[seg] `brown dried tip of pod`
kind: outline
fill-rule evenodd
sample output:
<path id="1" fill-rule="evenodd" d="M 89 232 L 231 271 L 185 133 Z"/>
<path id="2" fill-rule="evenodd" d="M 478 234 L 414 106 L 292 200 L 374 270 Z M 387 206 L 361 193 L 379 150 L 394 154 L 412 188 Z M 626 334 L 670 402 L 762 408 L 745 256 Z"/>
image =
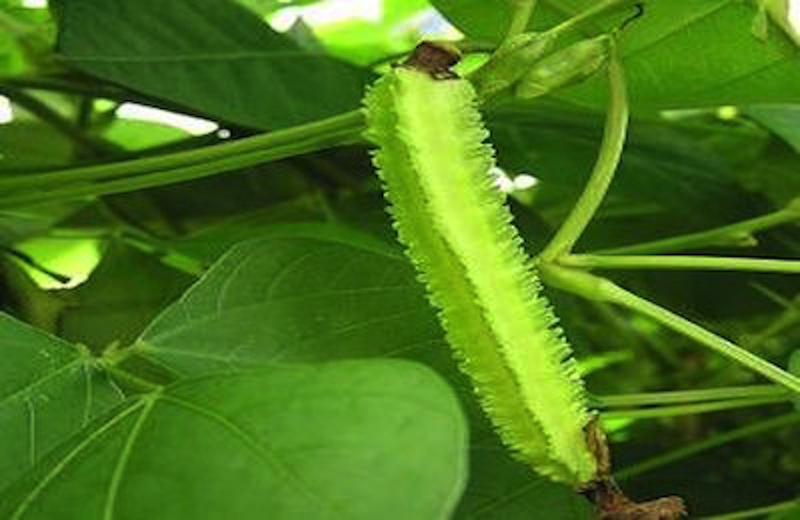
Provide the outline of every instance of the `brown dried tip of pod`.
<path id="1" fill-rule="evenodd" d="M 600 520 L 672 520 L 686 518 L 687 512 L 683 501 L 680 497 L 670 496 L 639 504 L 632 504 L 619 511 L 601 513 Z"/>
<path id="2" fill-rule="evenodd" d="M 583 487 L 579 492 L 590 500 L 594 506 L 599 520 L 678 520 L 686 518 L 687 512 L 684 502 L 680 497 L 670 496 L 642 503 L 636 503 L 626 497 L 616 483 L 611 475 L 610 454 L 606 438 L 600 427 L 599 421 L 596 416 L 585 428 L 588 444 L 597 461 L 597 479 Z"/>
<path id="3" fill-rule="evenodd" d="M 461 60 L 461 54 L 455 45 L 447 42 L 433 41 L 424 41 L 417 45 L 413 52 L 400 66 L 412 68 L 426 72 L 436 79 L 454 79 L 459 77 L 451 68 Z"/>
<path id="4" fill-rule="evenodd" d="M 687 512 L 684 502 L 680 497 L 672 496 L 641 503 L 636 503 L 626 497 L 612 479 L 595 482 L 581 491 L 594 505 L 599 520 L 678 520 L 686 518 Z"/>

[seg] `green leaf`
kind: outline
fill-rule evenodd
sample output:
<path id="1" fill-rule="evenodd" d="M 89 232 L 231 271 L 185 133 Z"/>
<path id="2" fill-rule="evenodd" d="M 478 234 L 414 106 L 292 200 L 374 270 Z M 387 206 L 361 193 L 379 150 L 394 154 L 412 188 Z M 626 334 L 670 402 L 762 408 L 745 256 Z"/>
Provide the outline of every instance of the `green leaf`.
<path id="1" fill-rule="evenodd" d="M 751 6 L 737 0 L 705 0 L 693 2 L 652 2 L 647 4 L 645 17 L 627 30 L 622 43 L 624 64 L 634 106 L 677 107 L 792 101 L 800 98 L 800 70 L 796 48 L 787 38 L 772 38 L 767 42 L 760 42 L 750 34 L 750 25 L 755 12 Z M 575 100 L 581 93 L 579 87 L 569 99 Z"/>
<path id="2" fill-rule="evenodd" d="M 249 11 L 230 0 L 139 0 L 135 2 L 121 2 L 114 0 L 61 0 L 56 3 L 59 25 L 58 51 L 65 62 L 85 72 L 148 94 L 170 100 L 207 114 L 211 117 L 263 129 L 281 128 L 327 117 L 358 107 L 367 75 L 361 70 L 300 48 L 282 35 L 276 33 Z"/>
<path id="3" fill-rule="evenodd" d="M 677 211 L 687 221 L 699 226 L 724 221 L 733 208 L 740 207 L 742 192 L 735 184 L 732 154 L 717 151 L 714 146 L 721 140 L 730 141 L 741 150 L 755 147 L 754 152 L 760 151 L 759 144 L 764 140 L 758 132 L 725 128 L 720 125 L 696 126 L 671 124 L 667 122 L 634 119 L 631 124 L 621 164 L 611 189 L 612 196 L 624 196 L 627 208 L 631 201 L 646 202 L 654 207 L 670 211 L 673 222 Z M 543 181 L 541 188 L 545 190 L 554 188 L 558 191 L 557 204 L 564 204 L 564 197 L 575 197 L 587 178 L 597 154 L 597 148 L 602 138 L 602 116 L 550 106 L 539 107 L 515 104 L 499 107 L 490 113 L 489 125 L 502 168 L 515 173 L 530 173 Z M 536 207 L 541 210 L 544 202 L 537 199 Z M 606 208 L 613 199 L 603 202 Z"/>
<path id="4" fill-rule="evenodd" d="M 59 335 L 68 340 L 84 344 L 98 352 L 115 341 L 124 346 L 133 341 L 154 317 L 185 290 L 194 279 L 183 273 L 160 262 L 158 258 L 127 246 L 119 241 L 111 240 L 102 260 L 85 283 L 69 292 L 74 305 L 66 309 L 61 318 Z"/>
<path id="5" fill-rule="evenodd" d="M 363 245 L 357 246 L 322 239 L 278 237 L 248 242 L 235 247 L 177 302 L 156 319 L 142 335 L 134 350 L 185 375 L 196 374 L 231 366 L 261 365 L 277 361 L 313 361 L 403 354 L 416 349 L 446 348 L 432 343 L 442 342 L 438 325 L 408 262 L 401 255 L 391 256 L 376 246 Z"/>
<path id="6" fill-rule="evenodd" d="M 449 517 L 462 490 L 466 469 L 466 431 L 462 415 L 451 391 L 430 371 L 414 363 L 394 361 L 355 361 L 309 366 L 291 365 L 216 374 L 179 383 L 165 390 L 134 399 L 88 429 L 0 498 L 0 516 L 16 520 L 130 518 L 174 519 L 261 519 L 267 517 L 303 520 L 321 518 L 435 520 Z"/>
<path id="7" fill-rule="evenodd" d="M 779 136 L 789 144 L 800 154 L 800 104 L 779 104 L 777 105 L 751 105 L 743 108 L 743 113 L 759 122 Z"/>
<path id="8" fill-rule="evenodd" d="M 72 143 L 50 126 L 37 121 L 18 118 L 9 124 L 0 124 L 0 167 L 4 170 L 53 167 L 66 165 L 70 161 L 73 151 Z M 42 152 L 47 149 L 47 153 Z"/>
<path id="9" fill-rule="evenodd" d="M 33 73 L 38 66 L 47 65 L 52 37 L 49 14 L 46 9 L 31 9 L 21 5 L 20 2 L 0 2 L 0 75 L 4 78 Z"/>
<path id="10" fill-rule="evenodd" d="M 58 446 L 86 426 L 89 422 L 121 401 L 123 397 L 105 374 L 95 368 L 87 352 L 0 313 L 0 355 L 4 361 L 0 365 L 0 493 L 44 459 Z"/>
<path id="11" fill-rule="evenodd" d="M 8 245 L 25 240 L 27 238 L 44 234 L 50 227 L 70 213 L 74 211 L 74 203 L 70 204 L 55 204 L 45 207 L 39 206 L 31 210 L 5 211 L 0 212 L 0 244 Z"/>
<path id="12" fill-rule="evenodd" d="M 322 207 L 314 207 L 320 205 L 320 201 L 304 199 L 291 202 L 285 205 L 277 204 L 238 219 L 211 226 L 197 233 L 178 240 L 164 241 L 163 247 L 181 255 L 185 255 L 205 265 L 210 265 L 233 247 L 248 240 L 284 237 L 316 239 L 382 250 L 391 255 L 398 252 L 396 247 L 342 225 L 321 222 L 327 217 Z M 291 224 L 292 219 L 299 221 Z"/>
<path id="13" fill-rule="evenodd" d="M 432 4 L 453 24 L 467 36 L 479 40 L 487 40 L 498 42 L 503 38 L 504 32 L 509 25 L 511 17 L 511 2 L 506 0 L 431 0 Z M 539 2 L 535 17 L 540 17 L 543 2 Z"/>
<path id="14" fill-rule="evenodd" d="M 591 520 L 596 518 L 588 501 L 563 485 L 556 484 L 543 478 L 539 479 L 531 478 L 529 469 L 521 466 L 511 475 L 504 473 L 482 473 L 477 477 L 488 487 L 480 490 L 480 494 L 476 496 L 467 495 L 454 518 L 459 519 L 502 520 L 528 520 L 534 515 L 544 518 L 550 518 L 562 520 Z M 475 464 L 473 471 L 507 471 L 511 468 L 498 468 L 496 458 L 492 464 Z M 475 450 L 470 455 L 475 456 Z"/>
<path id="15" fill-rule="evenodd" d="M 708 106 L 730 104 L 791 102 L 800 99 L 800 70 L 797 51 L 792 41 L 780 33 L 763 43 L 751 35 L 751 22 L 756 12 L 752 4 L 735 0 L 706 0 L 690 2 L 665 1 L 645 2 L 645 14 L 625 29 L 621 45 L 632 107 L 645 109 Z M 510 15 L 509 2 L 502 0 L 433 0 L 433 4 L 470 37 L 498 41 L 508 25 Z M 542 29 L 584 10 L 593 0 L 565 2 L 541 1 L 534 16 L 535 28 Z M 602 109 L 605 103 L 602 77 L 597 77 L 585 84 L 567 90 L 558 96 L 577 104 Z M 614 26 L 625 13 L 584 27 L 584 35 L 592 35 Z"/>
<path id="16" fill-rule="evenodd" d="M 772 201 L 775 207 L 782 207 L 794 200 L 800 193 L 800 178 L 797 174 L 800 169 L 800 153 L 793 149 L 783 140 L 776 137 L 771 140 L 758 161 L 746 168 L 740 169 L 737 173 L 740 183 L 748 190 L 762 195 Z"/>
<path id="17" fill-rule="evenodd" d="M 484 435 L 483 439 L 472 440 L 470 455 L 470 481 L 454 518 L 459 519 L 484 520 L 529 520 L 533 518 L 568 520 L 589 520 L 594 518 L 589 502 L 568 487 L 534 475 L 529 468 L 512 459 L 505 448 L 499 443 L 495 435 Z"/>

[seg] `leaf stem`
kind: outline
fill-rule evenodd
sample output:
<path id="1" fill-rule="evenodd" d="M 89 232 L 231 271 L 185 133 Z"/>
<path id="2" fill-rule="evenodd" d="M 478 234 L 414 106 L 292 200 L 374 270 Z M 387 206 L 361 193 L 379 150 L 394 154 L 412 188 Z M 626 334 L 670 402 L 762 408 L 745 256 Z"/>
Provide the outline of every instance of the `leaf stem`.
<path id="1" fill-rule="evenodd" d="M 756 372 L 796 393 L 800 393 L 800 379 L 785 371 L 775 365 L 702 327 L 691 321 L 630 292 L 615 285 L 611 297 L 613 302 L 650 317 L 667 327 L 688 337 Z"/>
<path id="2" fill-rule="evenodd" d="M 600 406 L 609 408 L 656 405 L 718 401 L 760 398 L 791 398 L 792 394 L 782 387 L 775 385 L 750 385 L 744 386 L 707 389 L 657 392 L 598 396 L 594 398 Z"/>
<path id="3" fill-rule="evenodd" d="M 529 24 L 538 0 L 514 0 L 512 3 L 512 13 L 509 27 L 505 36 L 505 41 L 508 41 L 514 37 L 525 32 Z"/>
<path id="4" fill-rule="evenodd" d="M 629 114 L 624 77 L 615 42 L 611 40 L 608 73 L 610 89 L 609 104 L 602 143 L 599 154 L 586 187 L 577 202 L 561 227 L 542 252 L 540 256 L 543 261 L 547 262 L 570 252 L 598 209 L 608 189 L 620 160 L 626 136 Z"/>
<path id="5" fill-rule="evenodd" d="M 648 316 L 664 326 L 682 334 L 781 385 L 800 394 L 800 378 L 795 376 L 728 340 L 723 338 L 685 318 L 622 288 L 609 280 L 580 270 L 562 267 L 549 263 L 540 263 L 539 268 L 545 282 L 587 298 L 616 304 Z"/>
<path id="6" fill-rule="evenodd" d="M 5 175 L 0 181 L 0 206 L 12 206 L 37 203 L 53 200 L 123 192 L 198 178 L 269 161 L 277 160 L 334 146 L 357 141 L 364 127 L 363 116 L 359 109 L 324 120 L 203 148 L 153 157 L 31 174 L 17 175 Z"/>
<path id="7" fill-rule="evenodd" d="M 603 419 L 616 419 L 620 418 L 633 419 L 649 419 L 716 412 L 733 409 L 783 403 L 791 398 L 786 396 L 773 396 L 747 399 L 737 399 L 690 404 L 685 404 L 670 406 L 659 406 L 646 408 L 610 410 L 601 412 Z"/>
<path id="8" fill-rule="evenodd" d="M 794 260 L 703 256 L 679 255 L 626 256 L 620 255 L 584 255 L 568 255 L 557 258 L 559 264 L 569 267 L 608 269 L 639 269 L 643 270 L 660 269 L 668 270 L 676 269 L 730 271 L 746 271 L 800 274 L 800 260 Z"/>
<path id="9" fill-rule="evenodd" d="M 792 201 L 786 207 L 769 214 L 740 222 L 704 231 L 637 244 L 595 251 L 594 254 L 613 255 L 648 254 L 665 253 L 712 246 L 749 246 L 756 245 L 752 233 L 769 228 L 778 226 L 800 220 L 800 198 Z"/>
<path id="10" fill-rule="evenodd" d="M 625 468 L 615 473 L 615 478 L 619 480 L 625 480 L 632 477 L 692 456 L 700 452 L 717 447 L 730 442 L 775 429 L 792 425 L 800 421 L 800 413 L 794 411 L 756 423 L 747 425 L 727 432 L 715 435 L 705 440 L 667 452 Z"/>

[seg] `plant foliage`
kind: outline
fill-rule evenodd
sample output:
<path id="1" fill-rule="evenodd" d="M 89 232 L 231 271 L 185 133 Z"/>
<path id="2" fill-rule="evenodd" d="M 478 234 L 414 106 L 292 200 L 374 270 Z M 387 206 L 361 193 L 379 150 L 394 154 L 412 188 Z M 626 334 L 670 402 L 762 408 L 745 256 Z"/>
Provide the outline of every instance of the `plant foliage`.
<path id="1" fill-rule="evenodd" d="M 51 0 L 49 9 L 31 9 L 18 0 L 0 0 L 0 113 L 12 111 L 0 126 L 0 356 L 0 518 L 15 519 L 348 519 L 590 519 L 591 505 L 570 488 L 544 480 L 512 458 L 485 417 L 451 355 L 423 288 L 397 243 L 369 157 L 360 105 L 366 86 L 424 38 L 461 33 L 464 76 L 480 66 L 520 19 L 512 0 L 383 0 L 381 9 L 320 22 L 326 2 L 258 0 Z M 616 479 L 638 500 L 675 493 L 685 498 L 694 517 L 785 519 L 800 516 L 800 412 L 794 386 L 800 373 L 800 209 L 799 150 L 800 54 L 785 3 L 762 0 L 644 1 L 644 15 L 617 32 L 632 117 L 615 181 L 576 247 L 557 267 L 602 279 L 607 292 L 588 294 L 562 282 L 546 288 L 610 438 Z M 533 101 L 500 94 L 481 105 L 500 167 L 517 189 L 530 174 L 538 183 L 508 195 L 517 225 L 532 256 L 539 254 L 577 204 L 601 143 L 609 88 L 602 73 Z M 567 21 L 597 2 L 541 0 L 520 31 L 541 31 Z M 629 18 L 632 2 L 575 26 L 555 48 L 612 31 Z M 207 125 L 193 134 L 166 122 L 129 118 L 130 102 L 203 119 Z M 289 27 L 280 23 L 294 13 L 305 15 Z"/>

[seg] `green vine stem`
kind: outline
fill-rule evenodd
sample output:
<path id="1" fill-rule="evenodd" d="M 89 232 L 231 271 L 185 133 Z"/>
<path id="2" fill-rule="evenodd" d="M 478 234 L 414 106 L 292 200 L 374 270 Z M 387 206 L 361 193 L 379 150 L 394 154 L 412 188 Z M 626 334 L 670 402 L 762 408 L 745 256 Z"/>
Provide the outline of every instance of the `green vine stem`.
<path id="1" fill-rule="evenodd" d="M 795 411 L 759 422 L 745 425 L 739 428 L 715 435 L 706 440 L 694 443 L 662 454 L 627 467 L 614 473 L 617 480 L 625 480 L 640 474 L 671 464 L 699 453 L 743 438 L 780 428 L 794 425 L 800 421 L 800 413 Z"/>
<path id="2" fill-rule="evenodd" d="M 590 299 L 616 304 L 647 316 L 675 331 L 682 334 L 781 385 L 800 394 L 800 379 L 756 355 L 696 324 L 695 323 L 626 290 L 607 279 L 578 270 L 559 266 L 549 263 L 540 262 L 540 271 L 546 283 Z"/>
<path id="3" fill-rule="evenodd" d="M 756 243 L 752 234 L 762 230 L 794 222 L 800 221 L 800 197 L 790 202 L 786 207 L 769 214 L 729 225 L 694 233 L 627 246 L 600 250 L 592 253 L 599 255 L 623 255 L 667 253 L 705 247 L 734 246 L 752 246 Z"/>
<path id="4" fill-rule="evenodd" d="M 750 271 L 795 274 L 800 274 L 800 261 L 796 260 L 703 256 L 679 255 L 627 256 L 607 255 L 568 255 L 557 258 L 558 263 L 563 266 L 593 269 L 635 269 L 644 270 L 661 269 L 666 270 L 677 269 L 700 270 L 733 271 Z"/>
<path id="5" fill-rule="evenodd" d="M 783 404 L 792 398 L 786 396 L 774 397 L 775 396 L 749 399 L 739 399 L 724 401 L 715 401 L 704 403 L 669 406 L 662 406 L 638 409 L 607 410 L 602 412 L 603 419 L 616 419 L 620 418 L 633 419 L 647 419 L 660 418 L 716 412 L 740 408 L 762 406 L 772 404 Z"/>
<path id="6" fill-rule="evenodd" d="M 504 41 L 508 41 L 514 37 L 526 31 L 533 13 L 536 7 L 537 0 L 513 0 L 512 5 L 512 14 L 510 23 Z"/>
<path id="7" fill-rule="evenodd" d="M 302 143 L 296 142 L 289 146 L 268 148 L 264 150 L 210 161 L 194 165 L 163 170 L 94 183 L 74 183 L 61 188 L 43 189 L 33 192 L 13 193 L 5 197 L 0 197 L 0 207 L 13 207 L 44 203 L 59 200 L 64 200 L 126 192 L 200 178 L 251 165 L 292 156 L 303 153 Z M 312 151 L 316 149 L 313 144 L 305 151 Z"/>
<path id="8" fill-rule="evenodd" d="M 289 157 L 330 147 L 359 141 L 364 127 L 363 115 L 359 109 L 330 118 L 307 124 L 194 150 L 185 151 L 154 157 L 31 174 L 5 175 L 0 180 L 0 206 L 11 206 L 39 203 L 53 200 L 123 192 L 198 178 L 225 171 Z"/>
<path id="9" fill-rule="evenodd" d="M 546 263 L 570 252 L 593 217 L 603 200 L 619 163 L 626 137 L 629 114 L 624 76 L 615 43 L 612 39 L 610 46 L 610 57 L 608 67 L 608 75 L 610 88 L 609 102 L 603 138 L 599 154 L 587 184 L 571 212 L 555 235 L 541 253 L 540 259 Z"/>
<path id="10" fill-rule="evenodd" d="M 691 403 L 762 398 L 772 398 L 779 399 L 790 398 L 794 395 L 782 387 L 775 385 L 749 385 L 745 386 L 706 389 L 658 392 L 598 396 L 594 398 L 600 406 L 609 408 Z"/>

